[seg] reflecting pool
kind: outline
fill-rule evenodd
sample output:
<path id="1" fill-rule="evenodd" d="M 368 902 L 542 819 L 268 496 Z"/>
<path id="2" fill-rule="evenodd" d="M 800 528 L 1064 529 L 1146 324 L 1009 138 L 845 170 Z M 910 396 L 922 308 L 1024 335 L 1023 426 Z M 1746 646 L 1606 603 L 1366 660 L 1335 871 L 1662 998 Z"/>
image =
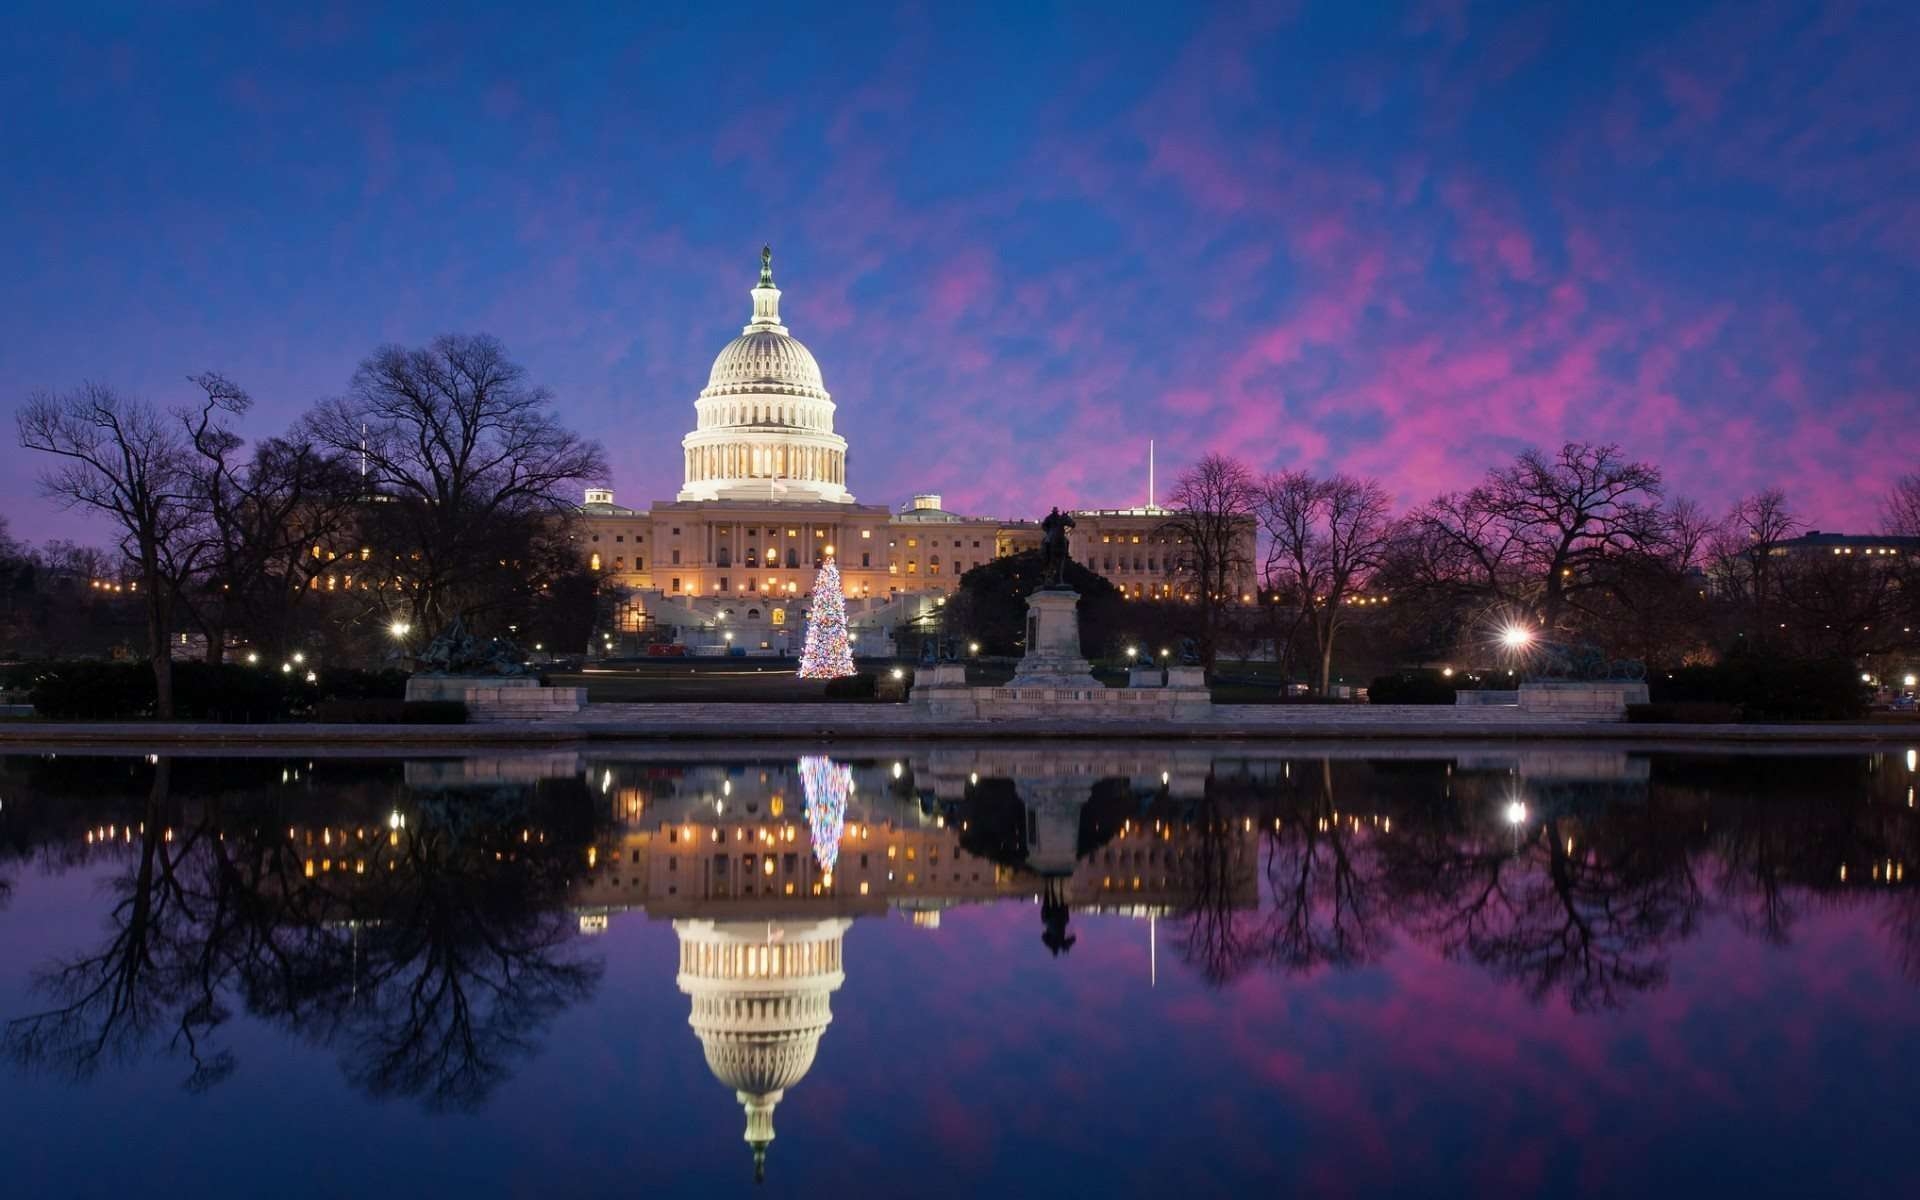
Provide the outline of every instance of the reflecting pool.
<path id="1" fill-rule="evenodd" d="M 420 758 L 43 755 L 0 758 L 0 1177 L 11 1196 L 774 1195 L 1909 1196 L 1919 1194 L 1920 828 L 1916 753 L 1639 753 L 1582 747 L 1244 748 L 1140 744 L 900 747 L 897 751 L 648 748 Z"/>

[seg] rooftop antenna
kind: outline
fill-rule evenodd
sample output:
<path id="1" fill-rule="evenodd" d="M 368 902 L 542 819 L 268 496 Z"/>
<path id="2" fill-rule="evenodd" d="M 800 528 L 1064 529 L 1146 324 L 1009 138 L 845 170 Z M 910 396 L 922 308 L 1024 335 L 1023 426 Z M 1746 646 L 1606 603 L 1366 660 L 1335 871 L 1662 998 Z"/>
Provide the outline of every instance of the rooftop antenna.
<path id="1" fill-rule="evenodd" d="M 1154 482 L 1154 441 L 1150 438 L 1149 445 L 1149 490 L 1147 506 L 1149 510 L 1154 509 L 1154 495 L 1155 491 Z"/>
<path id="2" fill-rule="evenodd" d="M 368 473 L 368 425 L 363 421 L 362 428 L 362 434 L 360 446 L 360 473 L 364 482 Z"/>

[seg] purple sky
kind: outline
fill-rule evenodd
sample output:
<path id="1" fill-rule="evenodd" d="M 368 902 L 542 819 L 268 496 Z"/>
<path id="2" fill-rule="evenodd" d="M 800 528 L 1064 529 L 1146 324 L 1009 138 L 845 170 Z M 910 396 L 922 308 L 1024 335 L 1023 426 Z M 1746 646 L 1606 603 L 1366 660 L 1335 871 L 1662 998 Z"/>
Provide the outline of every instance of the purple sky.
<path id="1" fill-rule="evenodd" d="M 942 490 L 953 508 L 1004 515 L 1144 500 L 1146 439 L 1158 438 L 1162 479 L 1208 448 L 1279 466 L 1375 474 L 1406 503 L 1472 480 L 1525 445 L 1609 439 L 1666 467 L 1671 490 L 1720 507 L 1740 492 L 1778 483 L 1818 527 L 1866 529 L 1889 479 L 1920 467 L 1920 87 L 1920 5 L 1752 3 L 1714 5 L 1353 4 L 926 8 L 640 6 L 403 12 L 347 5 L 296 17 L 271 6 L 199 6 L 190 13 L 29 5 L 0 49 L 0 372 L 8 403 L 91 378 L 164 402 L 184 398 L 187 373 L 224 370 L 261 401 L 249 431 L 273 432 L 344 383 L 375 344 L 490 331 L 559 395 L 565 419 L 606 443 L 621 500 L 645 504 L 678 488 L 680 439 L 714 354 L 746 319 L 758 245 L 772 242 L 788 322 L 819 358 L 851 444 L 850 487 L 864 501 L 897 504 L 912 490 Z M 0 508 L 26 536 L 99 535 L 35 497 L 30 458 L 7 437 L 0 449 Z"/>

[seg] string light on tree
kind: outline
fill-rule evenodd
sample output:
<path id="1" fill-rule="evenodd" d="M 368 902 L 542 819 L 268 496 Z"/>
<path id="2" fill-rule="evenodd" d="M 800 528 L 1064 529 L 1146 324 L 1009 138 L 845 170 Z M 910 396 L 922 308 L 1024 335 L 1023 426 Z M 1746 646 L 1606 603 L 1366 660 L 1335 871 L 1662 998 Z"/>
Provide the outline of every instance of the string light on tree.
<path id="1" fill-rule="evenodd" d="M 855 671 L 848 636 L 843 586 L 831 547 L 827 547 L 825 561 L 817 574 L 812 591 L 806 633 L 798 673 L 799 678 L 830 679 L 853 675 Z"/>
<path id="2" fill-rule="evenodd" d="M 836 763 L 826 756 L 805 756 L 798 763 L 805 800 L 805 811 L 814 853 L 822 869 L 830 877 L 836 863 L 839 843 L 843 834 L 846 809 L 853 782 L 852 766 Z"/>

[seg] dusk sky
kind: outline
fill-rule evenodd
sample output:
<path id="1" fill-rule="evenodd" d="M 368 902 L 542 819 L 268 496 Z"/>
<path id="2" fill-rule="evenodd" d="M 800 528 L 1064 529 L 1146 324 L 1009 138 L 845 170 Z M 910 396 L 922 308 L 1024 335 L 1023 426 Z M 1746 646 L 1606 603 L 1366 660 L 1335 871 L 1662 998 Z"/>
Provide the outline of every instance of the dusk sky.
<path id="1" fill-rule="evenodd" d="M 9 411 L 35 391 L 97 380 L 165 404 L 187 399 L 186 375 L 217 368 L 255 394 L 249 434 L 279 432 L 382 342 L 421 343 L 442 332 L 492 332 L 557 396 L 564 420 L 604 442 L 622 503 L 669 499 L 680 484 L 680 442 L 714 356 L 747 319 L 760 244 L 772 243 L 785 320 L 821 361 L 859 500 L 898 506 L 914 490 L 942 491 L 950 509 L 1005 516 L 1144 501 L 1147 438 L 1156 438 L 1162 481 L 1207 449 L 1278 467 L 1377 475 L 1404 504 L 1465 484 L 1527 445 L 1611 440 L 1665 468 L 1670 490 L 1721 508 L 1740 493 L 1778 484 L 1817 528 L 1868 530 L 1890 479 L 1920 468 L 1920 4 L 1668 3 L 1649 5 L 1316 4 L 1248 6 L 827 5 L 441 6 L 406 16 L 401 6 L 33 5 L 12 8 L 0 61 L 0 372 Z M 0 505 L 19 536 L 106 536 L 36 496 L 35 463 L 8 431 L 0 450 Z"/>

